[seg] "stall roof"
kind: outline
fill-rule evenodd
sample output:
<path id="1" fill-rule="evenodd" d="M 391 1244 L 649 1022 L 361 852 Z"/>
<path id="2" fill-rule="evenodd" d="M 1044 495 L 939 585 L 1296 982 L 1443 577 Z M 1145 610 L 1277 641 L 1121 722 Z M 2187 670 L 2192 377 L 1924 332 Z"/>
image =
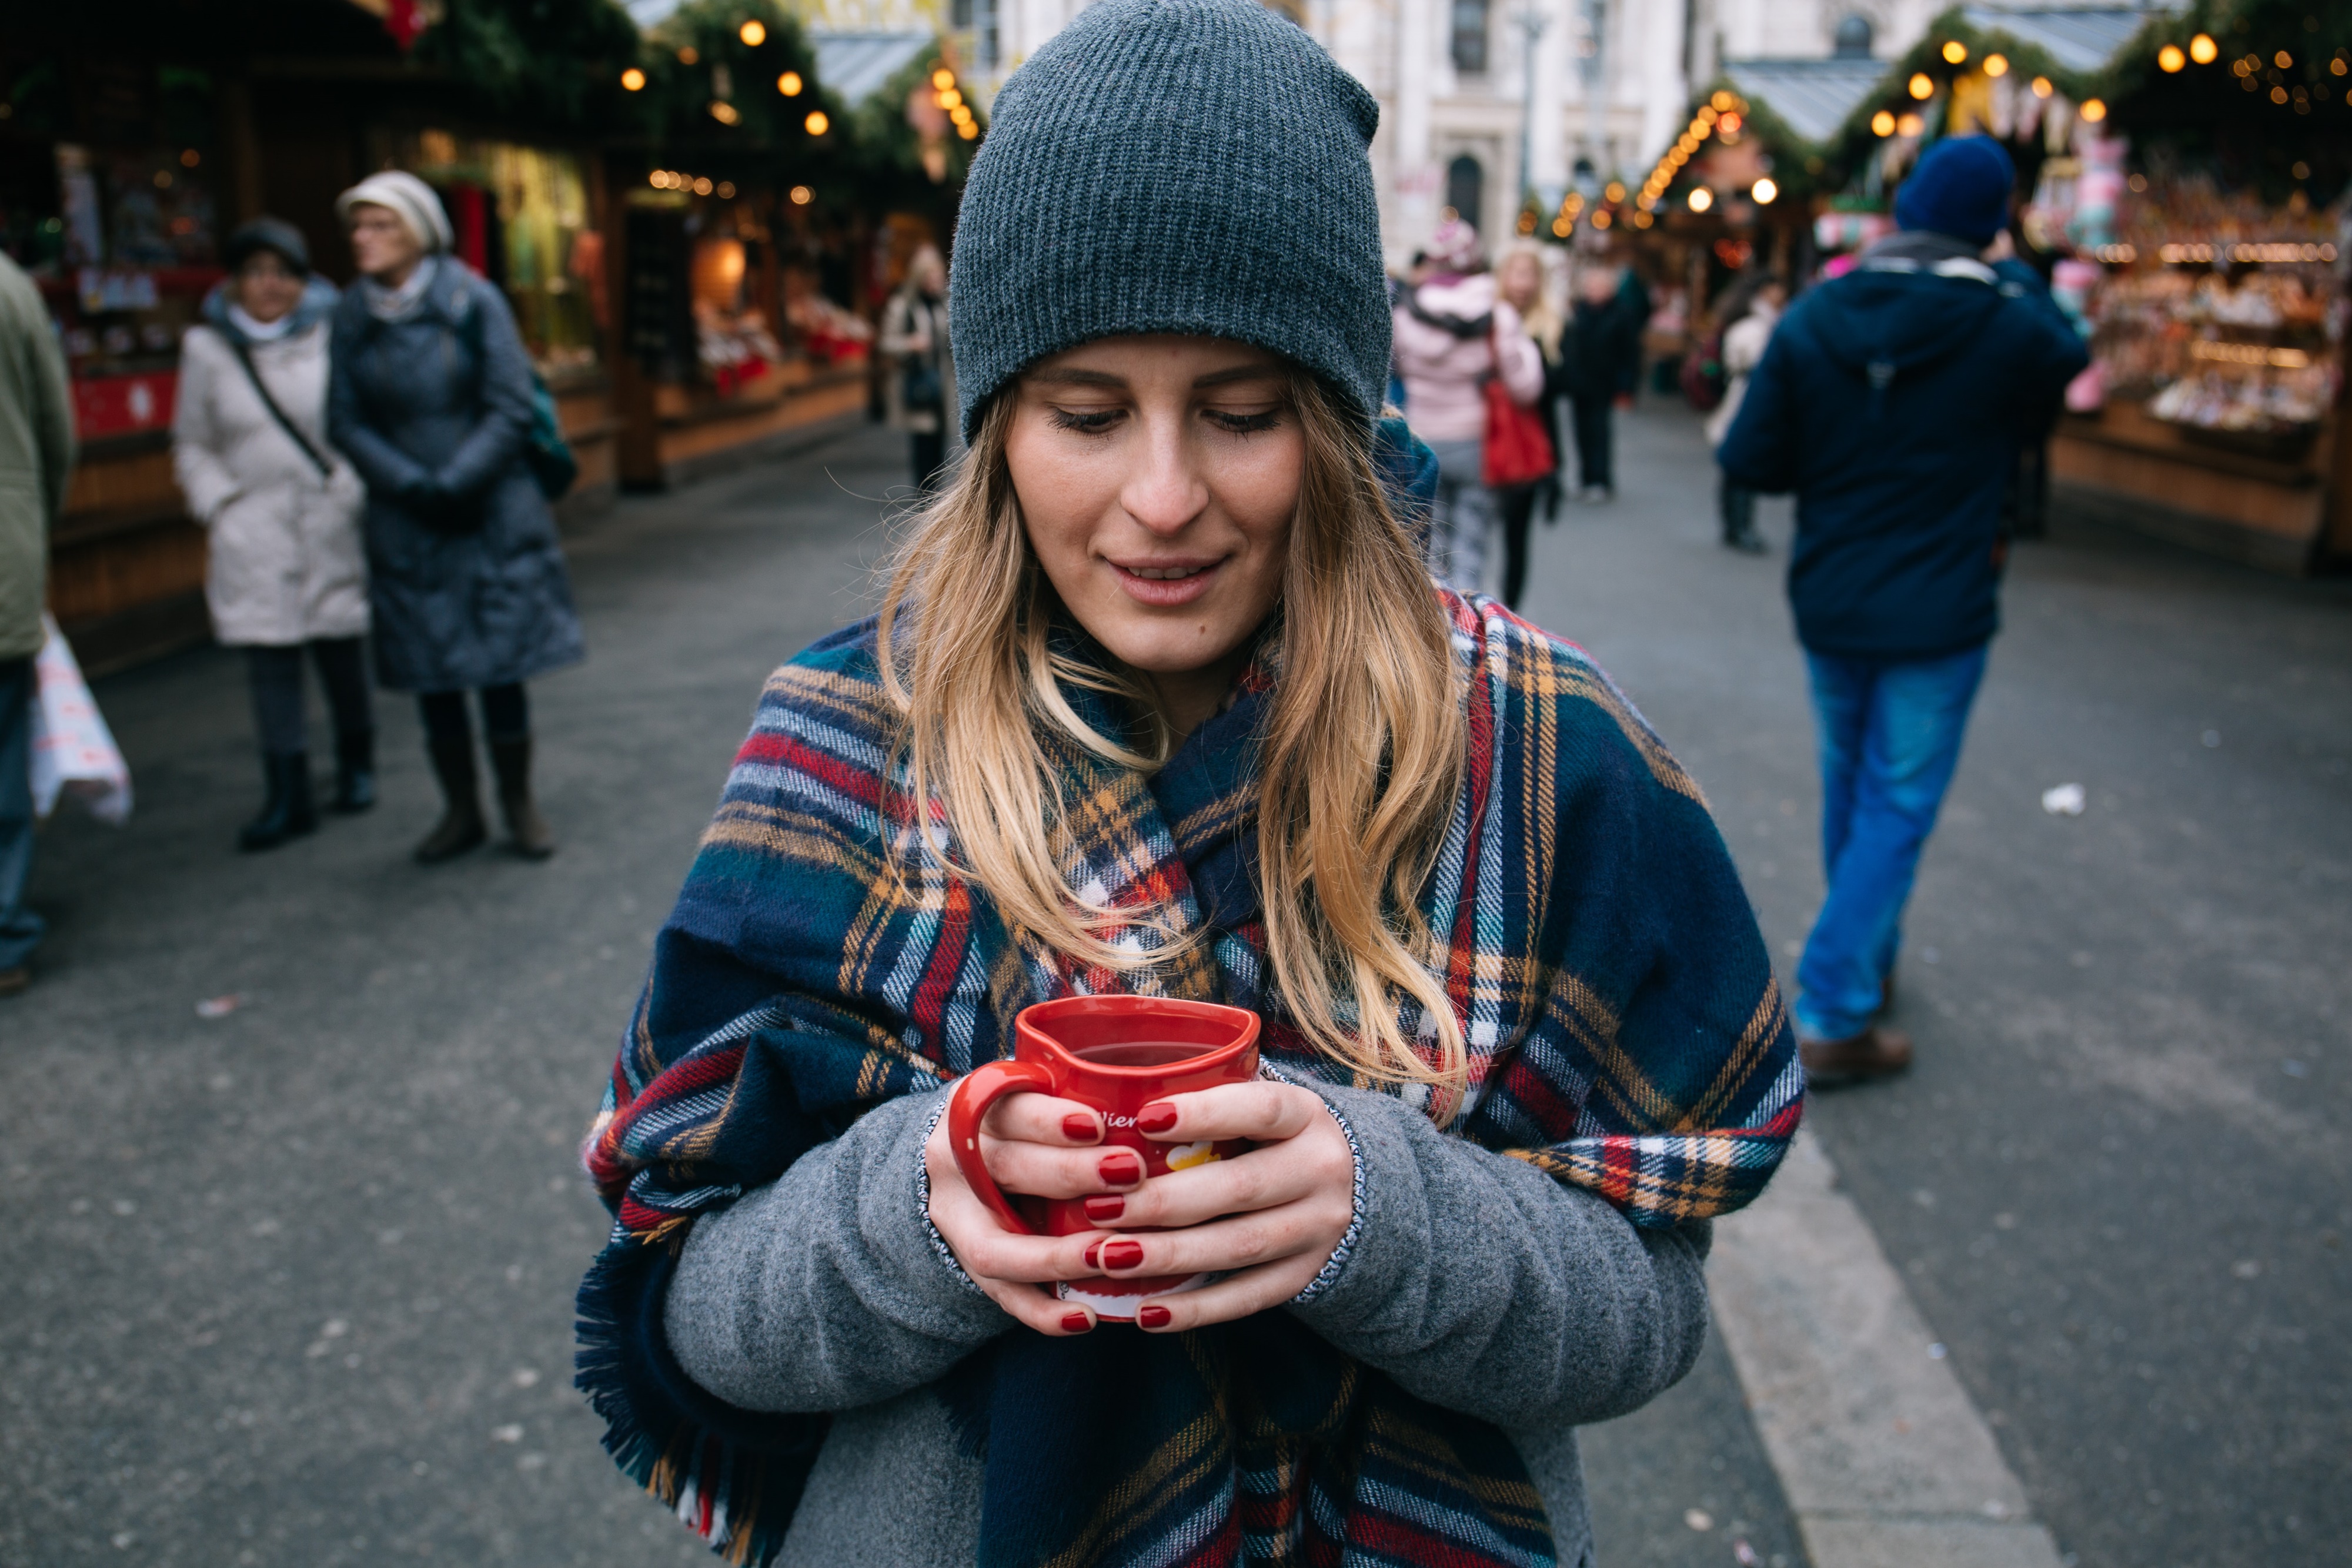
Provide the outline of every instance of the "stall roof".
<path id="1" fill-rule="evenodd" d="M 818 80 L 851 109 L 870 97 L 916 57 L 937 46 L 935 36 L 927 32 L 827 32 L 812 30 L 808 36 L 815 52 Z"/>
<path id="2" fill-rule="evenodd" d="M 1865 57 L 1728 60 L 1723 63 L 1722 72 L 1743 96 L 1764 103 L 1790 130 L 1814 144 L 1828 142 L 1852 112 L 1882 81 L 1890 67 L 1886 60 Z"/>
<path id="3" fill-rule="evenodd" d="M 1963 14 L 1969 26 L 1981 30 L 2004 32 L 2021 42 L 2042 47 L 2064 69 L 2085 74 L 2103 68 L 2151 16 L 2176 14 L 2181 7 L 2174 5 L 2050 7 L 1979 5 L 1968 6 Z"/>

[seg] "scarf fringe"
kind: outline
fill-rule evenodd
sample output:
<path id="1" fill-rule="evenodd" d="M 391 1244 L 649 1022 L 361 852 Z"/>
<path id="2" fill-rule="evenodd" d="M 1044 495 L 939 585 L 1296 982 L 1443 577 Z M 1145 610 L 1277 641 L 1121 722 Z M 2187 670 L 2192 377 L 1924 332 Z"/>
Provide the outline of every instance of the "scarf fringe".
<path id="1" fill-rule="evenodd" d="M 809 1461 L 788 1488 L 774 1487 L 772 1457 L 696 1417 L 635 1375 L 629 1354 L 633 1307 L 646 1283 L 649 1249 L 630 1242 L 616 1242 L 591 1268 L 576 1298 L 575 1385 L 607 1426 L 601 1443 L 624 1474 L 654 1496 L 727 1563 L 768 1568 L 781 1551 Z"/>

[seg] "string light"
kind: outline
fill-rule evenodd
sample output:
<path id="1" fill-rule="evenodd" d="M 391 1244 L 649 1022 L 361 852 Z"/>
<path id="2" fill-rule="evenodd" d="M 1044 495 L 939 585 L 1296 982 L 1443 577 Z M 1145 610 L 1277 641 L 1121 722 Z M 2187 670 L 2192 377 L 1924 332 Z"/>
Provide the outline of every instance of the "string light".
<path id="1" fill-rule="evenodd" d="M 678 48 L 676 53 L 676 58 L 679 64 L 690 67 L 698 63 L 699 58 L 698 51 L 691 46 L 686 46 Z"/>
<path id="2" fill-rule="evenodd" d="M 2031 89 L 2035 97 L 2045 99 L 2052 96 L 2053 89 L 2053 83 L 2045 77 L 2036 76 L 2031 85 Z"/>
<path id="3" fill-rule="evenodd" d="M 734 106 L 723 100 L 713 100 L 709 106 L 709 112 L 714 119 L 726 125 L 732 126 L 739 122 L 740 115 Z"/>
<path id="4" fill-rule="evenodd" d="M 707 177 L 697 177 L 692 183 L 690 187 L 694 193 L 699 195 L 709 195 L 714 188 L 713 182 Z"/>
<path id="5" fill-rule="evenodd" d="M 1985 75 L 1990 78 L 1997 78 L 2006 75 L 2010 63 L 2004 56 L 1998 53 L 1986 56 L 1981 68 Z"/>
<path id="6" fill-rule="evenodd" d="M 1912 99 L 1925 100 L 1932 97 L 1935 90 L 1935 84 L 1932 78 L 1924 73 L 1916 73 L 1909 78 L 1907 89 Z"/>
<path id="7" fill-rule="evenodd" d="M 625 91 L 634 92 L 642 90 L 646 83 L 646 78 L 643 70 L 633 67 L 624 71 L 619 79 Z"/>
<path id="8" fill-rule="evenodd" d="M 1874 115 L 1870 123 L 1873 132 L 1882 138 L 1890 137 L 1895 132 L 1896 118 L 1891 111 L 1881 110 Z"/>
<path id="9" fill-rule="evenodd" d="M 767 37 L 767 31 L 763 23 L 757 19 L 749 19 L 742 23 L 739 30 L 739 37 L 745 47 L 757 48 L 763 44 Z"/>
<path id="10" fill-rule="evenodd" d="M 813 136 L 824 136 L 829 129 L 829 117 L 822 110 L 814 110 L 807 116 L 804 124 L 807 133 Z"/>
<path id="11" fill-rule="evenodd" d="M 1958 65 L 1965 62 L 1969 54 L 1967 46 L 1955 38 L 1944 44 L 1941 50 L 1942 57 L 1949 64 Z"/>
<path id="12" fill-rule="evenodd" d="M 943 91 L 954 86 L 955 82 L 955 74 L 951 69 L 942 67 L 934 70 L 931 76 L 931 84 L 935 90 Z"/>
<path id="13" fill-rule="evenodd" d="M 2175 74 L 2183 69 L 2187 62 L 2187 57 L 2183 50 L 2176 45 L 2167 44 L 2157 54 L 2157 63 L 2160 70 L 2168 74 Z"/>
<path id="14" fill-rule="evenodd" d="M 2200 32 L 2191 39 L 2188 50 L 2190 59 L 2200 65 L 2209 65 L 2214 62 L 2218 57 L 2218 45 L 2210 35 Z"/>
<path id="15" fill-rule="evenodd" d="M 1751 188 L 1750 194 L 1753 201 L 1759 205 L 1771 204 L 1777 197 L 1779 190 L 1776 183 L 1769 178 L 1759 178 Z"/>
<path id="16" fill-rule="evenodd" d="M 1621 182 L 1612 181 L 1605 186 L 1603 193 L 1604 199 L 1612 203 L 1622 203 L 1626 194 L 1626 188 Z"/>
<path id="17" fill-rule="evenodd" d="M 1896 120 L 1896 133 L 1906 138 L 1916 138 L 1924 132 L 1924 119 L 1916 113 L 1906 113 Z"/>
<path id="18" fill-rule="evenodd" d="M 793 97 L 800 95 L 804 84 L 802 77 L 795 71 L 787 70 L 779 76 L 776 84 L 778 91 L 783 96 Z"/>
<path id="19" fill-rule="evenodd" d="M 1701 214 L 1709 210 L 1714 203 L 1713 193 L 1708 187 L 1702 185 L 1693 188 L 1687 196 L 1687 204 L 1692 212 Z"/>
<path id="20" fill-rule="evenodd" d="M 793 204 L 804 206 L 810 204 L 814 199 L 814 192 L 809 186 L 803 184 L 792 187 L 789 193 L 789 199 Z"/>
<path id="21" fill-rule="evenodd" d="M 2105 119 L 2107 108 L 2101 99 L 2094 98 L 2086 100 L 2080 107 L 2079 113 L 2084 121 L 2095 124 Z"/>

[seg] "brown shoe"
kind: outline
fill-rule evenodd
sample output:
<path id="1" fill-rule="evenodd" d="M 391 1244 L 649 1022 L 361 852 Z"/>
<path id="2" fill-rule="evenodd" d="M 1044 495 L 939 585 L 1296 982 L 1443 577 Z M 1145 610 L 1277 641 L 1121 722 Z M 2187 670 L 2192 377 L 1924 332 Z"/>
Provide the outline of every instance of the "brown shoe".
<path id="1" fill-rule="evenodd" d="M 445 796 L 446 809 L 440 822 L 414 851 L 414 858 L 422 864 L 439 863 L 483 844 L 488 835 L 479 800 L 471 737 L 429 737 L 427 749 Z"/>
<path id="2" fill-rule="evenodd" d="M 513 849 L 524 858 L 540 862 L 552 855 L 557 846 L 552 832 L 535 802 L 530 785 L 532 742 L 528 737 L 489 740 L 488 746 L 496 775 L 500 808 L 510 833 Z"/>
<path id="3" fill-rule="evenodd" d="M 1874 1080 L 1900 1072 L 1911 1065 L 1913 1047 L 1908 1036 L 1873 1025 L 1852 1036 L 1839 1040 L 1801 1041 L 1801 1055 L 1811 1086 L 1828 1087 Z"/>

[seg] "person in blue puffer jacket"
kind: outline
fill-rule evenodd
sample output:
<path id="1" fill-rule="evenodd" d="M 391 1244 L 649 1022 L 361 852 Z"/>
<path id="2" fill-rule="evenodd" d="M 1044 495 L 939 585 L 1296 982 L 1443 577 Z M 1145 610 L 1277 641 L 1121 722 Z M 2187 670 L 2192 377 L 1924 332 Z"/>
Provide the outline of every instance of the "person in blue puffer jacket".
<path id="1" fill-rule="evenodd" d="M 1908 1065 L 1910 1041 L 1874 1022 L 1890 993 L 1903 913 L 1921 852 L 1956 767 L 1964 728 L 1998 624 L 2004 491 L 2021 444 L 2042 439 L 2055 417 L 2065 384 L 2088 363 L 2084 346 L 2030 267 L 1984 259 L 2006 229 L 2016 175 L 2007 152 L 1991 138 L 1974 134 L 1939 141 L 1926 153 L 1896 195 L 1897 233 L 1869 251 L 1852 273 L 1809 291 L 1781 319 L 1717 455 L 1727 481 L 1759 491 L 1796 494 L 1797 527 L 1787 586 L 1810 670 L 1823 783 L 1823 855 L 1829 893 L 1800 961 L 1795 1016 L 1808 1072 L 1816 1082 L 1872 1078 Z"/>

